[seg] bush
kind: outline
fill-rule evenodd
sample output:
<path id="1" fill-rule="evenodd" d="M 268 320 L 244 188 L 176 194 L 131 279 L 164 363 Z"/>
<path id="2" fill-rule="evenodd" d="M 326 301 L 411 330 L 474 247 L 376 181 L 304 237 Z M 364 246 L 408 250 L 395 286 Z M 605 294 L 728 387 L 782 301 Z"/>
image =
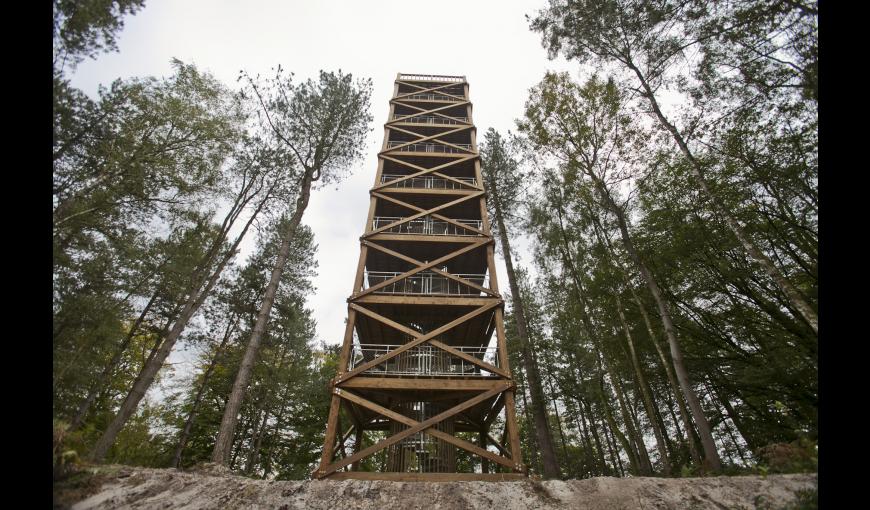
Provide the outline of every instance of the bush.
<path id="1" fill-rule="evenodd" d="M 758 467 L 762 474 L 773 473 L 817 472 L 818 468 L 818 452 L 817 441 L 803 437 L 790 443 L 774 443 L 761 448 L 756 452 L 760 462 Z"/>

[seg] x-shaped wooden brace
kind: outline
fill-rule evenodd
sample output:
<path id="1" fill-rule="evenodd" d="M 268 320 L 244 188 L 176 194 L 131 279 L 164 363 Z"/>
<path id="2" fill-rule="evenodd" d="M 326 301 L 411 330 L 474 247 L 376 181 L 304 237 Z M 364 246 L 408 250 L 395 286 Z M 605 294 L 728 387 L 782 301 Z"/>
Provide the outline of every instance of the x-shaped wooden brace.
<path id="1" fill-rule="evenodd" d="M 354 310 L 411 336 L 413 340 L 396 348 L 377 358 L 362 364 L 352 370 L 337 376 L 335 380 L 336 385 L 343 382 L 373 367 L 383 363 L 408 350 L 427 342 L 455 356 L 465 360 L 481 368 L 506 378 L 510 378 L 510 374 L 504 370 L 453 348 L 434 339 L 445 332 L 490 310 L 500 305 L 504 302 L 499 299 L 487 304 L 482 305 L 456 319 L 429 332 L 424 334 L 406 327 L 376 313 L 355 303 L 350 303 L 349 307 Z"/>
<path id="2" fill-rule="evenodd" d="M 480 291 L 493 297 L 500 297 L 496 292 L 475 283 L 436 268 L 432 266 L 431 270 L 435 273 L 457 282 L 468 286 Z M 425 264 L 413 258 L 379 245 L 371 241 L 363 240 L 362 244 L 369 247 L 400 259 L 406 262 L 419 266 Z M 364 294 L 351 297 L 350 301 L 356 300 Z"/>
<path id="3" fill-rule="evenodd" d="M 443 110 L 445 110 L 459 106 L 470 104 L 470 101 L 465 101 L 453 103 L 432 109 L 427 110 L 423 108 L 401 102 L 396 101 L 393 99 L 391 103 L 400 105 L 417 111 L 417 112 L 401 119 L 394 119 L 387 122 L 386 125 L 391 126 L 396 123 L 402 122 L 408 118 L 420 116 L 427 114 L 433 114 L 443 118 L 455 120 L 453 117 L 440 113 Z M 465 122 L 469 127 L 475 127 L 469 122 Z"/>
<path id="4" fill-rule="evenodd" d="M 396 152 L 401 152 L 401 148 L 411 145 L 431 140 L 446 146 L 449 146 L 468 154 L 475 154 L 472 150 L 442 140 L 437 137 L 439 137 L 467 130 L 474 128 L 470 126 L 463 126 L 450 130 L 426 136 L 394 126 L 390 126 L 390 129 L 402 132 L 419 138 L 402 143 L 402 144 L 391 147 L 380 153 L 381 154 Z"/>
<path id="5" fill-rule="evenodd" d="M 334 388 L 335 395 L 378 413 L 388 418 L 408 426 L 405 430 L 386 438 L 371 446 L 318 470 L 315 474 L 319 478 L 326 476 L 344 467 L 373 454 L 419 432 L 423 432 L 475 454 L 493 461 L 519 472 L 523 468 L 510 459 L 494 454 L 480 447 L 434 428 L 437 424 L 478 404 L 490 398 L 514 387 L 513 383 L 509 382 L 482 393 L 451 408 L 429 419 L 420 422 L 390 410 L 341 388 Z"/>
<path id="6" fill-rule="evenodd" d="M 417 173 L 411 174 L 383 183 L 378 184 L 372 188 L 372 191 L 383 190 L 408 179 L 431 174 L 474 189 L 483 190 L 482 184 L 472 185 L 437 171 L 466 161 L 473 160 L 479 156 L 475 155 L 464 155 L 459 159 L 452 161 L 427 169 L 411 163 L 397 159 L 382 152 L 379 157 L 399 164 L 418 171 Z"/>
<path id="7" fill-rule="evenodd" d="M 427 210 L 423 210 L 410 216 L 404 218 L 390 223 L 373 230 L 363 235 L 363 238 L 369 237 L 408 222 L 415 220 L 428 214 L 431 215 L 436 212 L 453 206 L 472 199 L 481 197 L 485 193 L 482 191 L 478 191 L 471 194 L 466 195 L 457 199 Z M 486 235 L 483 231 L 460 223 L 462 228 L 474 231 L 482 235 Z M 408 207 L 411 209 L 420 209 L 413 207 Z"/>
<path id="8" fill-rule="evenodd" d="M 337 384 L 347 380 L 372 367 L 382 364 L 396 356 L 416 346 L 427 343 L 440 349 L 451 355 L 466 361 L 485 370 L 506 378 L 510 378 L 510 374 L 498 367 L 456 349 L 434 339 L 434 333 L 423 334 L 400 324 L 355 303 L 348 305 L 354 310 L 408 335 L 415 339 L 407 343 L 340 376 L 336 380 Z M 469 316 L 473 317 L 500 304 L 500 300 L 491 304 L 481 306 L 463 317 Z"/>
<path id="9" fill-rule="evenodd" d="M 397 79 L 397 83 L 418 89 L 418 90 L 400 94 L 392 99 L 399 99 L 407 97 L 411 95 L 430 92 L 438 91 L 442 94 L 461 101 L 466 99 L 463 97 L 454 95 L 443 91 L 443 89 L 456 85 L 456 83 L 448 83 L 428 88 L 403 81 Z"/>

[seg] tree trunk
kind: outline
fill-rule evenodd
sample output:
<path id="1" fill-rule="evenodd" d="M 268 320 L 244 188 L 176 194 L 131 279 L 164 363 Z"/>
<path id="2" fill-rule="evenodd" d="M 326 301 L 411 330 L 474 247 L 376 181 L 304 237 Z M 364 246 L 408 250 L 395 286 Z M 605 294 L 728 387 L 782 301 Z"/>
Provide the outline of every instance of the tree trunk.
<path id="1" fill-rule="evenodd" d="M 204 375 L 201 383 L 198 389 L 190 412 L 187 417 L 178 442 L 173 458 L 172 467 L 180 469 L 182 462 L 182 455 L 187 443 L 206 389 L 211 376 L 219 358 L 238 322 L 238 317 L 229 324 L 220 344 L 217 348 Z"/>
<path id="2" fill-rule="evenodd" d="M 495 214 L 512 297 L 513 310 L 522 352 L 522 358 L 526 372 L 535 422 L 535 427 L 543 462 L 543 474 L 545 478 L 551 479 L 560 478 L 560 472 L 556 457 L 551 433 L 546 412 L 545 401 L 538 366 L 532 355 L 523 303 L 512 261 L 511 249 L 507 232 L 503 219 L 497 187 L 494 181 L 489 183 L 494 206 Z"/>
<path id="3" fill-rule="evenodd" d="M 643 374 L 637 354 L 635 350 L 633 339 L 622 308 L 622 303 L 617 293 L 614 293 L 615 296 L 619 319 L 627 341 L 633 366 L 637 377 L 638 385 L 640 387 L 643 401 L 647 414 L 652 425 L 662 464 L 663 473 L 671 474 L 671 465 L 668 455 L 664 437 L 664 432 L 660 427 L 656 419 L 655 405 L 651 396 L 649 387 Z"/>
<path id="4" fill-rule="evenodd" d="M 192 286 L 194 290 L 189 296 L 179 317 L 172 328 L 166 335 L 164 341 L 154 357 L 145 364 L 117 414 L 92 449 L 88 457 L 93 462 L 102 461 L 118 434 L 132 415 L 170 353 L 174 345 L 184 330 L 187 324 L 208 296 L 220 277 L 227 264 L 236 253 L 238 247 L 249 228 L 265 204 L 265 199 L 252 214 L 233 244 L 226 252 L 217 267 L 211 274 L 203 289 L 202 279 Z M 195 290 L 202 288 L 198 294 Z"/>
<path id="5" fill-rule="evenodd" d="M 737 221 L 715 194 L 711 191 L 703 173 L 700 162 L 695 158 L 680 132 L 665 116 L 661 110 L 655 95 L 642 72 L 629 59 L 625 63 L 637 76 L 652 107 L 661 125 L 669 131 L 690 164 L 692 172 L 702 189 L 711 201 L 716 211 L 724 220 L 746 251 L 764 270 L 786 296 L 793 308 L 797 310 L 802 317 L 818 336 L 818 319 L 817 314 L 802 295 L 780 271 L 776 268 L 771 260 L 751 241 Z"/>
<path id="6" fill-rule="evenodd" d="M 115 354 L 97 379 L 93 381 L 88 394 L 77 410 L 76 414 L 66 430 L 67 433 L 74 431 L 82 424 L 89 410 L 103 386 L 107 383 L 117 367 L 123 355 L 151 308 L 159 294 L 159 290 L 157 290 L 143 309 L 139 316 L 132 326 L 122 342 L 118 347 Z"/>
<path id="7" fill-rule="evenodd" d="M 611 386 L 616 396 L 621 415 L 627 431 L 630 442 L 634 447 L 634 451 L 638 461 L 639 474 L 646 476 L 652 475 L 652 466 L 640 431 L 635 426 L 626 397 L 621 384 L 605 359 L 605 365 L 610 376 L 611 380 Z"/>
<path id="8" fill-rule="evenodd" d="M 257 319 L 233 386 L 221 423 L 212 456 L 212 461 L 222 465 L 227 465 L 242 402 L 250 381 L 254 364 L 271 312 L 284 267 L 289 256 L 291 244 L 310 198 L 313 170 L 307 170 L 304 177 L 294 213 L 284 233 L 279 253 L 259 311 Z"/>
<path id="9" fill-rule="evenodd" d="M 658 307 L 665 332 L 669 342 L 675 372 L 681 388 L 688 402 L 698 429 L 705 455 L 705 462 L 710 471 L 721 471 L 721 462 L 713 440 L 709 423 L 704 415 L 696 394 L 692 388 L 682 357 L 682 353 L 677 340 L 675 331 L 666 302 L 657 283 L 636 250 L 628 231 L 623 211 L 615 204 L 601 181 L 596 181 L 599 193 L 608 207 L 616 216 L 624 245 L 630 256 L 635 263 L 652 295 Z"/>

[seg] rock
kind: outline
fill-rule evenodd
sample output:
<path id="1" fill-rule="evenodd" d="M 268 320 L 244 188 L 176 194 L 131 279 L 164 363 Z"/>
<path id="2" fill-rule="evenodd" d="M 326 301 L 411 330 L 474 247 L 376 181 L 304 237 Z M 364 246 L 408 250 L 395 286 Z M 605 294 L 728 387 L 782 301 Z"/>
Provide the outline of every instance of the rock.
<path id="1" fill-rule="evenodd" d="M 582 480 L 544 481 L 527 480 L 506 482 L 405 482 L 348 480 L 284 481 L 255 480 L 235 475 L 222 466 L 204 465 L 189 473 L 171 469 L 123 468 L 132 474 L 122 479 L 105 477 L 100 488 L 67 507 L 76 510 L 99 510 L 119 508 L 154 509 L 202 509 L 219 508 L 343 510 L 420 509 L 462 510 L 496 508 L 500 510 L 550 509 L 607 510 L 646 508 L 663 509 L 755 509 L 759 507 L 773 510 L 792 507 L 801 498 L 813 498 L 817 489 L 817 474 L 799 474 L 694 478 L 624 478 L 602 477 Z"/>

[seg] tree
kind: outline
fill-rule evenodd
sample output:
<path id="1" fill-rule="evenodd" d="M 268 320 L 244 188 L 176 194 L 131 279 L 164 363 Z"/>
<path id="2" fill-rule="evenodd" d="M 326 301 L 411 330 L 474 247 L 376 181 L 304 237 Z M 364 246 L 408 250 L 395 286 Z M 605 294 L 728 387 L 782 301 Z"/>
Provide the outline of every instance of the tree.
<path id="1" fill-rule="evenodd" d="M 53 0 L 53 64 L 55 75 L 61 74 L 67 65 L 74 67 L 85 58 L 94 58 L 98 52 L 117 50 L 115 36 L 123 27 L 123 16 L 134 14 L 144 6 L 144 0 Z"/>
<path id="2" fill-rule="evenodd" d="M 225 165 L 222 160 L 207 161 L 204 165 L 213 164 L 218 168 L 212 171 L 223 177 L 216 199 L 229 199 L 227 211 L 220 225 L 213 225 L 204 253 L 198 258 L 178 297 L 179 303 L 177 311 L 164 327 L 151 356 L 142 369 L 115 417 L 108 426 L 89 454 L 91 460 L 101 460 L 137 406 L 190 321 L 210 294 L 225 269 L 236 254 L 239 245 L 258 216 L 274 202 L 287 198 L 287 161 L 274 151 L 269 139 L 261 133 L 247 134 L 237 128 L 234 138 L 224 141 L 232 151 L 232 159 Z M 209 93 L 215 109 L 227 108 L 228 102 L 230 112 L 239 112 L 238 97 L 219 88 Z M 240 231 L 231 242 L 228 238 L 231 231 L 245 211 L 249 214 Z M 193 79 L 196 84 L 214 84 L 210 79 Z"/>
<path id="3" fill-rule="evenodd" d="M 527 105 L 525 118 L 520 124 L 520 128 L 536 149 L 546 151 L 561 161 L 569 179 L 587 183 L 598 197 L 600 205 L 614 216 L 625 248 L 644 280 L 656 303 L 670 347 L 676 375 L 699 429 L 707 465 L 714 472 L 722 468 L 709 426 L 682 360 L 682 354 L 666 299 L 658 283 L 637 250 L 630 234 L 625 210 L 628 204 L 619 204 L 614 197 L 614 190 L 623 183 L 636 176 L 639 156 L 643 153 L 641 132 L 632 124 L 629 116 L 622 111 L 620 95 L 613 81 L 602 82 L 595 75 L 582 86 L 576 86 L 566 74 L 548 73 L 539 87 L 535 88 Z"/>
<path id="4" fill-rule="evenodd" d="M 488 203 L 494 219 L 506 265 L 511 292 L 514 317 L 522 351 L 522 359 L 529 386 L 534 417 L 536 435 L 543 459 L 543 469 L 545 478 L 559 478 L 560 474 L 547 415 L 546 404 L 537 363 L 533 356 L 522 297 L 514 270 L 508 231 L 505 221 L 508 211 L 514 210 L 517 203 L 517 197 L 521 190 L 521 179 L 517 163 L 511 156 L 505 142 L 495 129 L 490 128 L 485 135 L 480 152 L 482 161 L 481 166 L 489 197 Z"/>
<path id="5" fill-rule="evenodd" d="M 690 65 L 695 64 L 686 58 L 686 50 L 693 47 L 707 53 L 699 71 L 702 86 L 691 88 L 690 93 L 697 96 L 717 88 L 709 77 L 716 69 L 719 60 L 727 60 L 730 69 L 738 68 L 745 79 L 766 95 L 772 87 L 788 87 L 769 72 L 772 63 L 778 63 L 773 69 L 793 67 L 785 74 L 784 81 L 795 75 L 801 90 L 815 90 L 815 8 L 797 3 L 776 2 L 772 8 L 757 8 L 758 3 L 738 2 L 736 8 L 708 8 L 705 2 L 626 0 L 589 1 L 551 0 L 550 5 L 533 20 L 531 28 L 542 33 L 544 44 L 552 56 L 562 51 L 567 57 L 586 63 L 616 64 L 633 75 L 639 88 L 635 90 L 646 100 L 656 121 L 672 138 L 685 158 L 692 175 L 707 197 L 712 208 L 725 222 L 747 253 L 786 296 L 791 307 L 817 333 L 817 310 L 748 233 L 746 226 L 738 222 L 709 180 L 710 164 L 689 145 L 692 138 L 703 138 L 699 118 L 710 115 L 709 111 L 701 111 L 683 128 L 678 127 L 663 110 L 657 91 L 669 77 L 668 72 L 680 58 Z M 802 23 L 807 28 L 785 33 L 790 44 L 778 49 L 765 31 L 772 23 L 782 25 L 790 16 L 792 25 Z M 775 49 L 798 55 L 798 64 L 777 60 Z M 717 41 L 728 50 L 711 48 Z M 739 113 L 748 106 L 744 104 L 734 109 Z M 675 81 L 685 83 L 684 76 L 676 76 Z M 740 46 L 749 50 L 732 51 Z M 762 65 L 752 63 L 761 60 Z"/>
<path id="6" fill-rule="evenodd" d="M 295 163 L 302 168 L 295 206 L 282 231 L 282 243 L 244 357 L 226 407 L 212 457 L 214 462 L 226 465 L 230 459 L 230 448 L 238 419 L 238 412 L 250 381 L 251 374 L 271 312 L 277 290 L 289 253 L 290 247 L 309 201 L 312 184 L 316 182 L 328 183 L 339 180 L 347 169 L 361 154 L 371 116 L 369 111 L 371 80 L 354 83 L 350 74 L 321 72 L 318 82 L 311 80 L 297 86 L 292 83 L 292 77 L 284 78 L 280 69 L 265 89 L 247 74 L 243 74 L 260 105 L 261 111 L 273 133 L 282 143 L 281 147 L 295 155 Z"/>

